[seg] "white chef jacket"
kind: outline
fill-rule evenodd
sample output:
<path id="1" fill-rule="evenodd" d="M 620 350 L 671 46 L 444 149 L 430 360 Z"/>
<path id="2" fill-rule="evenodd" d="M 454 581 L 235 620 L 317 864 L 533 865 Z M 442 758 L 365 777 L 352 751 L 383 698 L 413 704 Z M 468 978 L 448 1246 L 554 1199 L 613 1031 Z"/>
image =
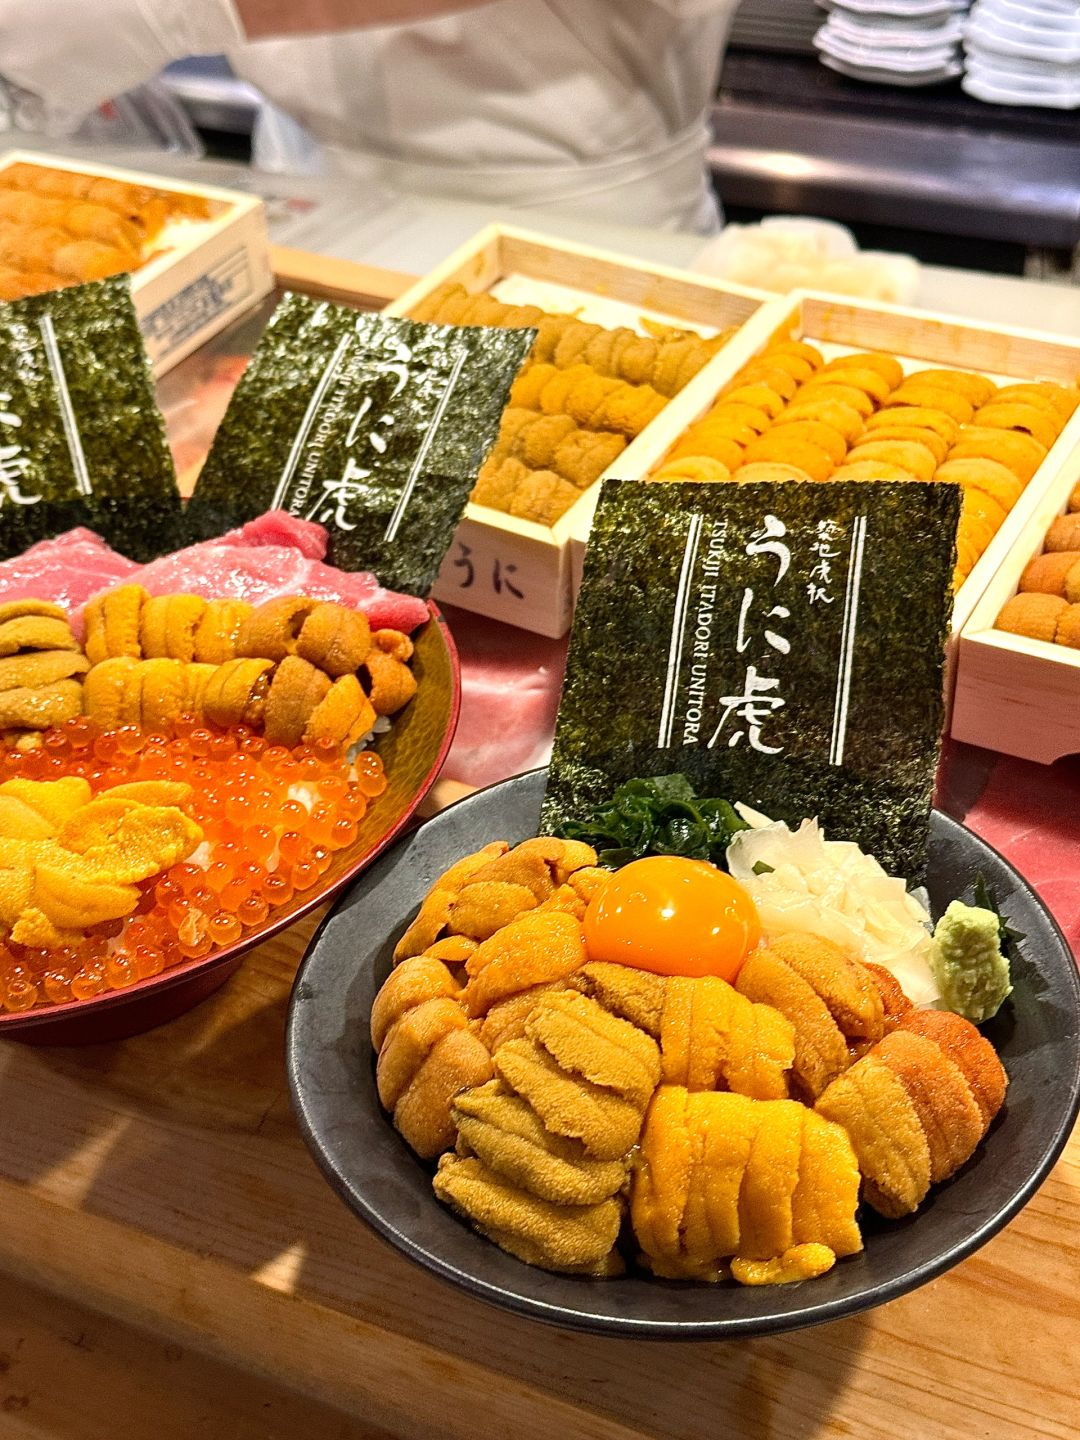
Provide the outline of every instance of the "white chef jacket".
<path id="1" fill-rule="evenodd" d="M 325 145 L 328 167 L 408 193 L 481 202 L 505 209 L 531 205 L 579 213 L 599 221 L 705 230 L 715 225 L 717 211 L 704 173 L 705 119 L 737 0 L 502 0 L 428 22 L 250 43 L 229 0 L 0 0 L 0 75 L 43 98 L 53 130 L 73 123 L 100 101 L 147 79 L 172 59 L 191 54 L 225 52 L 238 73 L 307 127 Z"/>

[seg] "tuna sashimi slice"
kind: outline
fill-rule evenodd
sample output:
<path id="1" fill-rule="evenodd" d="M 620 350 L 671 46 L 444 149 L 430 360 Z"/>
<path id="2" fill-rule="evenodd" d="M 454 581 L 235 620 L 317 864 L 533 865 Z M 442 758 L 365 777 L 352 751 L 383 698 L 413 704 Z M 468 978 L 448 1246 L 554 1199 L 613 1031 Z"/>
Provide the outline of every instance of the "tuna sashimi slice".
<path id="1" fill-rule="evenodd" d="M 155 595 L 184 592 L 198 594 L 208 598 L 237 598 L 256 604 L 279 595 L 305 593 L 304 586 L 311 562 L 299 550 L 283 546 L 240 547 L 225 543 L 204 542 L 162 557 L 144 566 L 131 579 Z"/>
<path id="2" fill-rule="evenodd" d="M 342 571 L 305 556 L 293 547 L 263 544 L 247 547 L 222 542 L 203 542 L 152 562 L 130 577 L 153 594 L 188 592 L 211 598 L 236 598 L 257 604 L 277 596 L 302 594 L 321 600 L 335 601 L 364 611 L 374 629 L 395 628 L 409 633 L 426 620 L 429 611 L 422 600 L 383 589 L 371 573 Z"/>
<path id="3" fill-rule="evenodd" d="M 373 628 L 393 628 L 409 633 L 427 620 L 428 612 L 424 601 L 381 588 L 372 573 L 346 572 L 321 562 L 327 547 L 326 527 L 274 510 L 216 539 L 204 541 L 150 563 L 132 578 L 153 594 L 188 592 L 211 598 L 238 598 L 257 604 L 280 595 L 303 594 L 318 599 L 336 601 L 364 611 Z"/>
<path id="4" fill-rule="evenodd" d="M 21 555 L 0 563 L 0 601 L 33 598 L 50 600 L 72 610 L 82 605 L 91 594 L 125 581 L 141 567 L 113 550 L 95 533 L 82 526 L 52 538 L 36 543 Z"/>
<path id="5" fill-rule="evenodd" d="M 194 593 L 208 598 L 240 598 L 256 604 L 279 596 L 300 594 L 344 604 L 364 611 L 374 629 L 392 628 L 411 633 L 429 617 L 425 601 L 382 588 L 371 573 L 342 571 L 323 562 L 328 536 L 323 526 L 278 512 L 271 512 L 217 539 L 201 542 L 141 566 L 112 550 L 98 535 L 81 528 L 32 546 L 23 555 L 0 564 L 0 600 L 32 597 L 55 601 L 75 612 L 94 594 L 123 582 L 141 583 L 151 594 Z M 77 628 L 81 618 L 73 613 L 73 623 Z"/>
<path id="6" fill-rule="evenodd" d="M 328 543 L 328 531 L 321 524 L 294 516 L 281 509 L 267 512 L 239 528 L 225 533 L 215 542 L 247 547 L 273 545 L 294 547 L 309 559 L 324 560 Z"/>

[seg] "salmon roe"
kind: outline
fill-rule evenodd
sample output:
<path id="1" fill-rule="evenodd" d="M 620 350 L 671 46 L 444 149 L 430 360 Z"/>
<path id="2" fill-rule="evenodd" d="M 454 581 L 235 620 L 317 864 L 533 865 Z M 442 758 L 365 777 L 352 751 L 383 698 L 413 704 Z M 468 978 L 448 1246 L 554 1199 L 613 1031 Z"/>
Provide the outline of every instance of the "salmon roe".
<path id="1" fill-rule="evenodd" d="M 127 726 L 103 732 L 87 717 L 78 717 L 47 733 L 37 750 L 0 750 L 0 781 L 18 776 L 35 781 L 82 775 L 96 794 L 135 780 L 183 780 L 195 791 L 187 810 L 203 830 L 204 840 L 192 857 L 142 882 L 140 904 L 127 920 L 110 921 L 85 932 L 78 943 L 55 950 L 33 949 L 0 940 L 0 1008 L 13 1012 L 90 999 L 107 991 L 121 989 L 189 960 L 203 958 L 263 924 L 273 912 L 314 888 L 333 862 L 333 853 L 351 847 L 369 803 L 387 789 L 381 757 L 365 750 L 351 763 L 331 746 L 275 747 L 244 727 L 220 733 L 183 716 L 172 737 Z"/>

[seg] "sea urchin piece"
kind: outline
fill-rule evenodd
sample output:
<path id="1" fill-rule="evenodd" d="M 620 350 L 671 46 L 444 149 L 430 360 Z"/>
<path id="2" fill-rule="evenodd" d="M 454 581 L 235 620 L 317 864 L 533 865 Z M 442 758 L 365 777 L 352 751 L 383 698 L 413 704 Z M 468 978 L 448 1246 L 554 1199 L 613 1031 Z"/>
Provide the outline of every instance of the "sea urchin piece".
<path id="1" fill-rule="evenodd" d="M 67 615 L 63 607 L 52 602 L 28 597 L 28 598 L 7 601 L 0 603 L 0 626 L 10 620 L 26 616 L 38 616 L 52 618 L 67 623 Z"/>
<path id="2" fill-rule="evenodd" d="M 78 680 L 64 679 L 32 688 L 21 687 L 0 692 L 0 730 L 18 729 L 47 730 L 76 717 L 82 710 L 82 690 Z"/>
<path id="3" fill-rule="evenodd" d="M 377 1065 L 377 1087 L 380 1101 L 386 1109 L 393 1110 L 421 1065 L 438 1041 L 453 1030 L 464 1030 L 468 1024 L 464 1012 L 452 997 L 436 995 L 404 1011 L 385 1036 L 380 1047 Z"/>
<path id="4" fill-rule="evenodd" d="M 171 732 L 173 725 L 186 710 L 186 694 L 185 663 L 179 659 L 157 658 L 140 662 L 142 675 L 141 697 L 141 723 L 145 731 L 160 731 Z"/>
<path id="5" fill-rule="evenodd" d="M 295 746 L 301 743 L 305 729 L 316 707 L 325 699 L 331 688 L 331 680 L 321 670 L 295 655 L 288 655 L 275 669 L 266 700 L 263 721 L 264 734 L 271 743 Z"/>
<path id="6" fill-rule="evenodd" d="M 903 1029 L 896 1029 L 869 1052 L 893 1071 L 904 1086 L 916 1110 L 929 1148 L 932 1184 L 939 1183 L 951 1175 L 970 1158 L 985 1131 L 983 1115 L 962 1072 L 931 1038 Z"/>
<path id="7" fill-rule="evenodd" d="M 550 1202 L 563 1205 L 593 1204 L 612 1196 L 621 1188 L 626 1176 L 626 1163 L 620 1160 L 604 1161 L 589 1158 L 581 1142 L 554 1135 L 546 1129 L 531 1106 L 496 1079 L 458 1095 L 452 1105 L 452 1115 L 458 1131 L 458 1154 L 476 1154 L 488 1168 L 513 1185 Z"/>
<path id="8" fill-rule="evenodd" d="M 311 712 L 304 729 L 303 739 L 306 744 L 313 744 L 320 740 L 328 740 L 344 750 L 370 732 L 377 716 L 356 675 L 346 674 L 335 680 L 326 695 Z"/>
<path id="9" fill-rule="evenodd" d="M 870 1054 L 855 1063 L 848 1071 L 832 1081 L 815 1105 L 816 1112 L 844 1129 L 851 1140 L 863 1179 L 865 1199 L 880 1213 L 891 1219 L 915 1212 L 929 1190 L 931 1167 L 928 1143 L 915 1108 L 902 1082 L 893 1071 Z"/>
<path id="10" fill-rule="evenodd" d="M 1004 1102 L 1008 1081 L 1006 1073 L 994 1048 L 972 1023 L 963 1017 L 947 1011 L 916 1010 L 911 1006 L 899 1020 L 898 1028 L 933 1040 L 940 1049 L 961 1071 L 982 1114 L 984 1128 L 988 1126 Z"/>
<path id="11" fill-rule="evenodd" d="M 461 1091 L 484 1083 L 492 1077 L 491 1059 L 483 1045 L 469 1030 L 462 1007 L 450 996 L 436 996 L 406 1010 L 387 1032 L 379 1053 L 376 1072 L 378 1094 L 383 1105 L 394 1112 L 394 1123 L 405 1140 L 423 1158 L 433 1158 L 454 1143 L 455 1126 L 449 1109 L 454 1096 Z"/>
<path id="12" fill-rule="evenodd" d="M 809 983 L 769 946 L 762 946 L 750 956 L 740 971 L 736 981 L 738 991 L 750 999 L 777 1009 L 794 1027 L 795 1039 L 794 1072 L 808 1095 L 815 1099 L 832 1080 L 847 1068 L 850 1058 L 844 1037 L 824 1002 Z"/>
<path id="13" fill-rule="evenodd" d="M 562 990 L 541 999 L 525 1023 L 525 1035 L 543 1046 L 563 1068 L 617 1093 L 643 1111 L 660 1081 L 660 1054 L 655 1040 L 629 1022 L 611 1014 L 594 1000 L 576 990 Z"/>
<path id="14" fill-rule="evenodd" d="M 582 927 L 574 917 L 564 912 L 548 911 L 539 914 L 519 914 L 511 921 L 495 928 L 466 962 L 469 981 L 464 998 L 470 1017 L 482 1017 L 495 1003 L 534 985 L 564 980 L 585 962 L 586 956 Z M 524 887 L 499 886 L 494 885 L 468 888 L 513 891 Z M 530 892 L 524 891 L 524 896 L 531 900 Z"/>
<path id="15" fill-rule="evenodd" d="M 435 881 L 421 905 L 419 912 L 395 947 L 393 959 L 396 965 L 410 957 L 425 952 L 448 931 L 452 933 L 450 925 L 454 901 L 475 872 L 482 869 L 492 859 L 508 851 L 509 845 L 504 841 L 496 841 L 461 859 Z"/>
<path id="16" fill-rule="evenodd" d="M 305 618 L 296 641 L 295 653 L 332 677 L 339 677 L 355 674 L 371 649 L 371 632 L 368 620 L 361 612 L 340 604 L 325 602 L 317 605 Z"/>
<path id="17" fill-rule="evenodd" d="M 25 652 L 0 659 L 0 692 L 18 688 L 35 688 L 85 673 L 89 668 L 89 662 L 84 655 L 72 650 L 50 650 Z"/>
<path id="18" fill-rule="evenodd" d="M 174 594 L 150 597 L 142 606 L 139 631 L 141 651 L 144 658 L 169 658 L 190 663 L 195 657 L 195 634 L 207 608 L 207 602 L 203 597 L 191 594 Z"/>
<path id="19" fill-rule="evenodd" d="M 239 658 L 215 667 L 207 679 L 201 695 L 202 714 L 212 723 L 225 729 L 243 722 L 255 687 L 271 670 L 273 662 L 269 659 Z"/>
<path id="20" fill-rule="evenodd" d="M 79 647 L 66 620 L 58 620 L 49 616 L 27 615 L 12 619 L 0 624 L 0 657 L 11 657 L 24 650 L 43 651 L 53 651 L 57 650 L 78 651 Z"/>
<path id="21" fill-rule="evenodd" d="M 417 689 L 417 680 L 408 666 L 377 647 L 372 647 L 365 659 L 363 668 L 367 675 L 369 683 L 369 698 L 377 715 L 393 715 L 412 699 Z"/>
<path id="22" fill-rule="evenodd" d="M 792 1247 L 781 1255 L 765 1260 L 747 1259 L 739 1256 L 731 1258 L 731 1275 L 740 1285 L 749 1286 L 787 1284 L 818 1277 L 832 1268 L 836 1259 L 835 1253 L 825 1245 L 814 1243 L 804 1243 Z"/>
<path id="23" fill-rule="evenodd" d="M 546 995 L 556 993 L 565 988 L 565 981 L 552 981 L 531 986 L 491 1005 L 482 1021 L 472 1023 L 480 1025 L 477 1034 L 482 1042 L 492 1055 L 504 1044 L 511 1040 L 523 1038 L 527 1021 L 541 999 Z"/>
<path id="24" fill-rule="evenodd" d="M 621 1207 L 614 1198 L 590 1205 L 555 1205 L 501 1179 L 478 1159 L 445 1155 L 433 1181 L 436 1196 L 468 1220 L 497 1245 L 527 1263 L 556 1272 L 608 1275 L 618 1268 L 612 1254 L 621 1222 Z"/>
<path id="25" fill-rule="evenodd" d="M 93 665 L 108 658 L 124 656 L 137 659 L 141 658 L 140 621 L 142 607 L 150 597 L 142 586 L 131 584 L 114 587 L 88 602 L 83 612 L 86 629 L 85 653 Z"/>
<path id="26" fill-rule="evenodd" d="M 245 601 L 230 599 L 216 599 L 208 602 L 195 631 L 194 638 L 194 658 L 197 662 L 216 665 L 236 658 L 240 633 L 254 608 Z"/>
<path id="27" fill-rule="evenodd" d="M 242 657 L 261 658 L 278 661 L 295 654 L 300 632 L 307 618 L 320 602 L 304 596 L 284 596 L 260 604 L 249 615 L 241 627 L 237 642 L 237 655 Z"/>
<path id="28" fill-rule="evenodd" d="M 563 1070 L 544 1048 L 525 1038 L 504 1043 L 493 1058 L 496 1070 L 508 1086 L 528 1101 L 548 1130 L 565 1137 L 581 1140 L 589 1154 L 600 1160 L 615 1160 L 624 1157 L 636 1142 L 641 1126 L 641 1113 L 638 1107 L 610 1090 Z"/>
<path id="29" fill-rule="evenodd" d="M 33 908 L 39 909 L 58 930 L 78 931 L 132 914 L 138 903 L 141 892 L 132 884 L 108 882 L 97 878 L 88 879 L 67 867 L 38 863 L 34 868 Z"/>
<path id="30" fill-rule="evenodd" d="M 92 665 L 90 670 L 86 673 L 82 688 L 82 707 L 85 713 L 91 717 L 104 729 L 113 729 L 120 723 L 124 703 L 125 683 L 129 672 L 140 664 L 133 657 L 113 657 Z"/>
<path id="31" fill-rule="evenodd" d="M 377 1051 L 381 1049 L 389 1031 L 405 1013 L 432 999 L 456 999 L 461 989 L 444 963 L 427 955 L 413 956 L 393 969 L 375 997 L 371 1010 L 370 1025 L 372 1045 Z"/>

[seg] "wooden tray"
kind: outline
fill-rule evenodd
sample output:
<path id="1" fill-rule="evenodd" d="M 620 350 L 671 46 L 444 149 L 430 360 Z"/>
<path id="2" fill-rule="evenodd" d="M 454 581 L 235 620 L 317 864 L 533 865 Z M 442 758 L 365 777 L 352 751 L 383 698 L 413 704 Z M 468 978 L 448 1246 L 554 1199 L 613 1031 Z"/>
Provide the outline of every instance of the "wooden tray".
<path id="1" fill-rule="evenodd" d="M 990 581 L 959 635 L 951 733 L 956 739 L 1045 764 L 1080 751 L 1080 651 L 995 629 L 995 621 L 1003 605 L 1016 593 L 1021 574 L 1030 560 L 1043 551 L 1046 532 L 1053 519 L 1066 511 L 1069 495 L 1080 480 L 1080 445 L 1041 494 L 1006 559 Z"/>
<path id="2" fill-rule="evenodd" d="M 141 266 L 132 276 L 132 295 L 147 350 L 156 375 L 161 375 L 208 340 L 237 316 L 270 293 L 273 287 L 264 203 L 259 198 L 233 191 L 125 170 L 101 164 L 33 152 L 11 151 L 0 157 L 0 169 L 21 163 L 91 175 L 148 187 L 162 192 L 198 196 L 209 202 L 210 218 L 183 226 L 183 242 L 170 246 Z"/>
<path id="3" fill-rule="evenodd" d="M 1048 379 L 1072 385 L 1080 378 L 1080 341 L 1009 327 L 997 327 L 879 303 L 866 303 L 807 292 L 794 292 L 767 305 L 733 339 L 687 389 L 672 402 L 650 427 L 650 443 L 660 459 L 689 425 L 699 419 L 734 375 L 773 339 L 789 335 L 826 347 L 828 355 L 857 350 L 882 350 L 902 360 L 982 372 L 999 382 Z M 954 640 L 971 616 L 975 605 L 1011 552 L 1080 445 L 1080 410 L 1076 411 L 957 594 L 954 606 L 952 632 Z M 595 504 L 595 494 L 588 494 L 572 513 L 571 581 L 575 598 L 580 584 L 582 563 Z M 712 389 L 696 384 L 708 378 Z"/>
<path id="4" fill-rule="evenodd" d="M 388 314 L 407 315 L 440 284 L 458 283 L 471 293 L 484 293 L 513 277 L 524 282 L 515 286 L 514 300 L 556 307 L 578 302 L 597 323 L 636 325 L 641 312 L 708 332 L 745 323 L 768 298 L 761 292 L 495 224 L 480 232 L 387 307 Z M 586 506 L 591 521 L 594 485 L 552 528 L 470 503 L 433 589 L 433 598 L 552 637 L 562 636 L 569 627 L 572 612 L 570 556 L 571 538 L 581 527 L 575 513 Z M 643 474 L 670 442 L 654 440 L 654 432 L 674 408 L 700 407 L 717 386 L 706 378 L 726 352 L 726 346 L 627 448 L 607 473 L 622 476 Z M 551 303 L 549 286 L 575 292 Z"/>

